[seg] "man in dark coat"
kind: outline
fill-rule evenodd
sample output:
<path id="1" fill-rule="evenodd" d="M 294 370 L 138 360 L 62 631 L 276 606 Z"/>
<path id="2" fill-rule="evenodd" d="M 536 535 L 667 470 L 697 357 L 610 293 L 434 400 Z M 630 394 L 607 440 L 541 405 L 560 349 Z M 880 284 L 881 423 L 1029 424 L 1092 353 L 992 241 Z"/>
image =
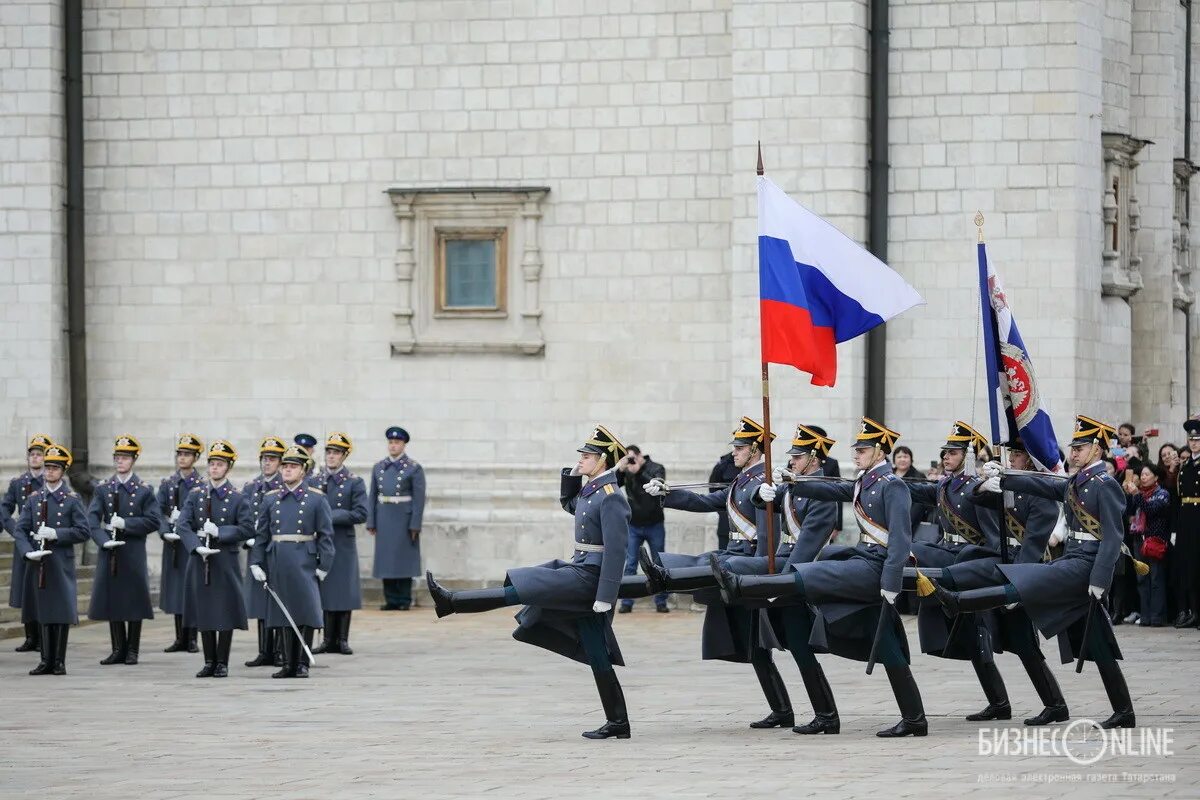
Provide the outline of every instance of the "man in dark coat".
<path id="1" fill-rule="evenodd" d="M 381 611 L 408 610 L 412 602 L 412 578 L 421 574 L 420 534 L 423 520 L 426 487 L 423 467 L 405 453 L 411 436 L 403 427 L 393 426 L 386 430 L 388 456 L 373 466 L 370 489 L 368 494 L 366 526 L 369 534 L 375 537 L 373 569 L 373 576 L 382 579 L 385 598 Z"/>
<path id="2" fill-rule="evenodd" d="M 164 613 L 174 615 L 175 639 L 163 652 L 197 652 L 196 631 L 183 627 L 183 607 L 184 573 L 187 561 L 187 554 L 180 542 L 181 537 L 175 528 L 188 493 L 202 483 L 203 477 L 194 466 L 204 448 L 203 442 L 193 434 L 185 433 L 178 438 L 175 451 L 176 471 L 161 481 L 157 494 L 160 516 L 160 537 L 163 541 L 159 606 Z"/>
<path id="3" fill-rule="evenodd" d="M 503 587 L 478 590 L 450 591 L 437 583 L 428 571 L 425 578 L 439 618 L 454 613 L 480 612 L 510 605 L 526 604 L 516 616 L 518 626 L 513 638 L 545 648 L 590 666 L 606 716 L 605 725 L 582 735 L 588 739 L 630 738 L 630 727 L 624 696 L 613 665 L 625 665 L 612 630 L 613 607 L 621 584 L 630 515 L 629 503 L 618 487 L 614 468 L 627 450 L 611 432 L 599 425 L 580 448 L 576 467 L 562 469 L 561 499 L 564 510 L 573 515 L 575 550 L 571 561 L 556 560 L 536 566 L 508 570 Z"/>
<path id="4" fill-rule="evenodd" d="M 252 667 L 275 665 L 281 667 L 285 664 L 281 639 L 267 628 L 266 621 L 269 598 L 262 584 L 255 580 L 247 568 L 244 578 L 244 590 L 247 618 L 257 620 L 257 634 L 258 652 L 255 658 L 245 662 L 245 666 Z M 287 447 L 279 437 L 267 436 L 261 440 L 259 448 L 260 474 L 245 485 L 242 490 L 250 507 L 252 530 L 257 530 L 257 522 L 263 498 L 267 492 L 283 487 L 280 471 L 280 459 Z M 252 550 L 255 540 L 251 538 L 242 544 L 247 551 Z"/>
<path id="5" fill-rule="evenodd" d="M 620 483 L 625 492 L 631 508 L 630 538 L 626 553 L 624 575 L 634 575 L 637 571 L 637 553 L 644 541 L 653 555 L 662 552 L 665 545 L 665 531 L 663 505 L 658 499 L 645 493 L 645 484 L 654 479 L 666 480 L 666 468 L 643 453 L 637 445 L 630 445 L 626 456 L 622 458 L 617 468 Z M 666 593 L 660 593 L 654 596 L 656 611 L 662 613 L 669 612 Z M 619 607 L 619 613 L 629 613 L 634 605 L 634 598 L 623 598 Z"/>
<path id="6" fill-rule="evenodd" d="M 363 479 L 349 472 L 343 464 L 354 448 L 350 437 L 341 431 L 329 434 L 325 447 L 325 470 L 309 479 L 309 485 L 321 489 L 329 503 L 334 530 L 335 559 L 327 577 L 320 586 L 324 616 L 323 642 L 312 652 L 317 654 L 329 652 L 350 656 L 353 652 L 348 641 L 352 611 L 363 607 L 356 538 L 356 526 L 367 520 L 367 496 Z"/>
<path id="7" fill-rule="evenodd" d="M 14 537 L 17 519 L 27 499 L 43 486 L 43 461 L 46 448 L 54 442 L 44 434 L 35 434 L 29 441 L 27 447 L 27 471 L 11 479 L 0 505 L 0 524 L 5 532 Z M 23 577 L 26 560 L 21 558 L 12 558 L 8 605 L 19 610 L 23 589 Z M 25 637 L 23 642 L 15 648 L 16 652 L 40 651 L 40 627 L 35 623 L 26 623 L 25 628 Z"/>
<path id="8" fill-rule="evenodd" d="M 153 618 L 146 551 L 146 538 L 159 529 L 160 521 L 155 494 L 132 470 L 141 450 L 139 442 L 128 434 L 116 438 L 113 453 L 115 474 L 108 480 L 96 486 L 87 513 L 91 537 L 100 549 L 95 572 L 88 617 L 109 622 L 112 653 L 99 664 L 138 664 L 142 621 Z"/>

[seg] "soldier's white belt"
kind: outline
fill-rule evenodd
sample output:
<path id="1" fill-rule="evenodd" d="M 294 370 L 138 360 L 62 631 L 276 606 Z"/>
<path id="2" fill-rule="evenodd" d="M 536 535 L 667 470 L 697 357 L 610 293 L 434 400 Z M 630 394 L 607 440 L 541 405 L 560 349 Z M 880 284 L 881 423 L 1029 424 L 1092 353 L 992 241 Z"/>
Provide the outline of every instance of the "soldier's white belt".
<path id="1" fill-rule="evenodd" d="M 575 542 L 575 550 L 578 552 L 602 553 L 606 550 L 603 544 L 595 544 L 579 542 Z"/>
<path id="2" fill-rule="evenodd" d="M 1089 532 L 1071 529 L 1068 529 L 1068 538 L 1078 541 L 1099 541 L 1100 537 Z"/>
<path id="3" fill-rule="evenodd" d="M 316 537 L 312 535 L 286 534 L 287 535 L 277 535 L 272 537 L 272 542 L 288 542 L 297 543 L 314 541 Z"/>
<path id="4" fill-rule="evenodd" d="M 948 542 L 958 544 L 969 544 L 966 538 L 960 535 L 952 533 L 948 533 L 944 535 L 944 539 Z"/>
<path id="5" fill-rule="evenodd" d="M 1022 541 L 1012 537 L 1007 537 L 1007 544 L 1011 547 L 1019 549 L 1023 547 L 1023 543 Z"/>
<path id="6" fill-rule="evenodd" d="M 731 540 L 751 542 L 752 543 L 757 542 L 756 538 L 745 534 L 736 528 L 731 528 L 729 537 Z"/>
<path id="7" fill-rule="evenodd" d="M 408 495 L 394 496 L 377 495 L 377 498 L 380 503 L 389 504 L 397 504 L 411 502 L 412 497 Z"/>

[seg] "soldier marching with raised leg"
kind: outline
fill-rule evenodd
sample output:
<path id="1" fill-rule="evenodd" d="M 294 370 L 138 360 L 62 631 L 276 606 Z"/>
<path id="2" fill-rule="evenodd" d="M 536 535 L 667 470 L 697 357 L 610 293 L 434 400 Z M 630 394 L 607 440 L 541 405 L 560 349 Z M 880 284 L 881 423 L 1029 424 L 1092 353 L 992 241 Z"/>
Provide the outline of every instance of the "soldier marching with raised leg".
<path id="1" fill-rule="evenodd" d="M 153 618 L 146 549 L 146 538 L 160 529 L 159 508 L 154 492 L 132 470 L 142 450 L 139 442 L 131 435 L 121 435 L 115 441 L 113 450 L 114 476 L 95 487 L 87 513 L 91 537 L 99 549 L 88 615 L 89 619 L 109 621 L 112 654 L 99 662 L 103 665 L 121 664 L 132 665 L 138 664 L 142 622 Z"/>

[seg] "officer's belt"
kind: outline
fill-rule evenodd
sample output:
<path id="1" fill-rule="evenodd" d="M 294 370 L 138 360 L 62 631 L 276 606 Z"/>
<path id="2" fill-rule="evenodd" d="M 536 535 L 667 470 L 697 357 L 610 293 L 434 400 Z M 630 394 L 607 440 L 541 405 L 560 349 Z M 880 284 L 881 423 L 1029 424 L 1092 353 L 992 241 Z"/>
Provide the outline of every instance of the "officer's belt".
<path id="1" fill-rule="evenodd" d="M 1181 503 L 1191 505 L 1200 505 L 1200 497 L 1185 497 L 1181 499 Z"/>
<path id="2" fill-rule="evenodd" d="M 606 550 L 603 544 L 596 544 L 580 542 L 575 542 L 575 548 L 576 552 L 602 553 Z"/>
<path id="3" fill-rule="evenodd" d="M 411 502 L 411 495 L 390 496 L 378 495 L 377 498 L 380 503 L 389 504 L 397 504 Z"/>
<path id="4" fill-rule="evenodd" d="M 943 537 L 945 541 L 956 544 L 969 544 L 968 540 L 963 536 L 953 533 L 945 533 Z"/>
<path id="5" fill-rule="evenodd" d="M 1023 541 L 1019 539 L 1009 536 L 1011 537 L 1007 537 L 1007 544 L 1011 547 L 1019 549 L 1023 548 Z"/>
<path id="6" fill-rule="evenodd" d="M 1077 541 L 1100 541 L 1101 537 L 1086 531 L 1068 529 L 1067 534 L 1070 539 Z"/>
<path id="7" fill-rule="evenodd" d="M 286 534 L 284 535 L 276 535 L 272 537 L 272 542 L 285 542 L 298 543 L 314 541 L 316 537 L 313 535 Z"/>

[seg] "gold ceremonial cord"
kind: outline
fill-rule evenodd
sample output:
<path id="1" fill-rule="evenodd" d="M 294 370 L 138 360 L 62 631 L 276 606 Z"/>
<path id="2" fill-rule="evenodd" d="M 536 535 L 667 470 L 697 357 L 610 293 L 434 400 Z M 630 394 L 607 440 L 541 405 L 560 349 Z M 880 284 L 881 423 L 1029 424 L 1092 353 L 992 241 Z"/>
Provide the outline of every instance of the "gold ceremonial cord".
<path id="1" fill-rule="evenodd" d="M 982 533 L 955 511 L 948 498 L 949 491 L 948 487 L 949 481 L 938 489 L 938 501 L 939 509 L 951 523 L 956 534 L 961 536 L 973 545 L 982 545 L 985 539 Z"/>

